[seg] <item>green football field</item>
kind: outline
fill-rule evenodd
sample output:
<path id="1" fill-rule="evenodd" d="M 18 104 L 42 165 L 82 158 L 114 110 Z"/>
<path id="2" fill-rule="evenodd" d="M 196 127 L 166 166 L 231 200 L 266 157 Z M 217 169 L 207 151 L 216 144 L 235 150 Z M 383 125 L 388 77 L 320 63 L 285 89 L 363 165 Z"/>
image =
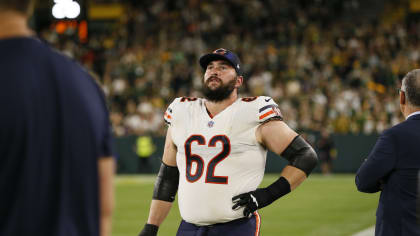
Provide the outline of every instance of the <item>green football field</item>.
<path id="1" fill-rule="evenodd" d="M 377 205 L 379 194 L 366 194 L 358 192 L 354 183 L 354 175 L 339 175 L 323 176 L 314 174 L 295 190 L 264 209 L 259 210 L 261 217 L 261 236 L 275 236 L 279 235 L 294 236 L 349 236 L 374 224 L 375 220 L 375 210 Z M 113 236 L 136 236 L 139 232 L 147 219 L 152 194 L 155 175 L 131 175 L 129 176 L 118 176 L 116 180 L 116 204 L 113 225 Z M 178 207 L 175 201 L 170 214 L 160 228 L 159 235 L 167 236 L 174 235 L 181 219 L 179 215 Z M 261 186 L 267 186 L 278 177 L 275 175 L 266 175 Z"/>

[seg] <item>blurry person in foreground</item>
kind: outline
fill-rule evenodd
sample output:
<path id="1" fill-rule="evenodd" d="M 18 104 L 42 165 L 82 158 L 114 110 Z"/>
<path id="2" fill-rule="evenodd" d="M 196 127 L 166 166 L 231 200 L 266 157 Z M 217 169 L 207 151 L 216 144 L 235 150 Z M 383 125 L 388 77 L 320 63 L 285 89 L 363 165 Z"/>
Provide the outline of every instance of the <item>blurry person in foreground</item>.
<path id="1" fill-rule="evenodd" d="M 420 235 L 420 228 L 416 221 L 416 206 L 417 186 L 418 180 L 417 176 L 420 168 L 420 68 L 410 72 L 403 78 L 399 96 L 400 108 L 406 120 L 382 133 L 366 161 L 362 165 L 358 171 L 355 179 L 358 190 L 362 192 L 371 193 L 381 191 L 376 217 L 375 235 L 380 236 L 393 235 L 397 236 L 411 235 L 409 236 Z"/>
<path id="2" fill-rule="evenodd" d="M 34 4 L 32 0 L 0 0 L 0 69 L 1 73 L 0 88 L 0 193 L 0 236 L 80 236 L 84 235 L 95 236 L 111 236 L 111 215 L 113 207 L 113 186 L 114 161 L 111 145 L 112 140 L 108 113 L 103 95 L 96 83 L 81 66 L 57 52 L 36 38 L 26 24 Z"/>

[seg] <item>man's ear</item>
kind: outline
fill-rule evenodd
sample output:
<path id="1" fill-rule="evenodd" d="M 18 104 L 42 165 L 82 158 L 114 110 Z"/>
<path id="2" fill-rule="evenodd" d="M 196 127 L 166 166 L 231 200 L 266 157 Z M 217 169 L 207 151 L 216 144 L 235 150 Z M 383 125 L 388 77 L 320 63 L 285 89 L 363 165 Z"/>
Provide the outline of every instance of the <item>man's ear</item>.
<path id="1" fill-rule="evenodd" d="M 400 91 L 400 104 L 405 105 L 406 105 L 406 101 L 405 92 L 404 91 Z"/>
<path id="2" fill-rule="evenodd" d="M 243 83 L 243 76 L 237 76 L 236 83 L 236 88 L 240 87 Z"/>

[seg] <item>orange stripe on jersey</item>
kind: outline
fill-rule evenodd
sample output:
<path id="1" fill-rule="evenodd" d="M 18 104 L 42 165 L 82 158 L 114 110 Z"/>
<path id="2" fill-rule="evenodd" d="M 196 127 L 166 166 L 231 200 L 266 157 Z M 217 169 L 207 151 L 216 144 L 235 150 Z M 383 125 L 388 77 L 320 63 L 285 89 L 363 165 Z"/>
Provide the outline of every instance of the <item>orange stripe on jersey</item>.
<path id="1" fill-rule="evenodd" d="M 271 110 L 266 113 L 260 116 L 259 117 L 260 120 L 274 113 L 274 112 L 275 111 Z"/>
<path id="2" fill-rule="evenodd" d="M 165 112 L 165 116 L 170 119 L 172 118 L 170 115 Z"/>
<path id="3" fill-rule="evenodd" d="M 256 217 L 256 227 L 255 236 L 259 236 L 260 231 L 261 221 L 260 217 L 257 211 L 256 211 L 253 213 Z"/>

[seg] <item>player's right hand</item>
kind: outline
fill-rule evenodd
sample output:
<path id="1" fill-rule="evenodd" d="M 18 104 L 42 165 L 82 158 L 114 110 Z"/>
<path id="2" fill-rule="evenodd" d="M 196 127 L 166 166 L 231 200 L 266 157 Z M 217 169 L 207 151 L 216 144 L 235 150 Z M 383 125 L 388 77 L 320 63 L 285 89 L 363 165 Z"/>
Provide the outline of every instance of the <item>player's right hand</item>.
<path id="1" fill-rule="evenodd" d="M 159 227 L 155 225 L 151 224 L 145 224 L 144 228 L 142 230 L 139 235 L 140 236 L 157 236 L 158 229 Z"/>

